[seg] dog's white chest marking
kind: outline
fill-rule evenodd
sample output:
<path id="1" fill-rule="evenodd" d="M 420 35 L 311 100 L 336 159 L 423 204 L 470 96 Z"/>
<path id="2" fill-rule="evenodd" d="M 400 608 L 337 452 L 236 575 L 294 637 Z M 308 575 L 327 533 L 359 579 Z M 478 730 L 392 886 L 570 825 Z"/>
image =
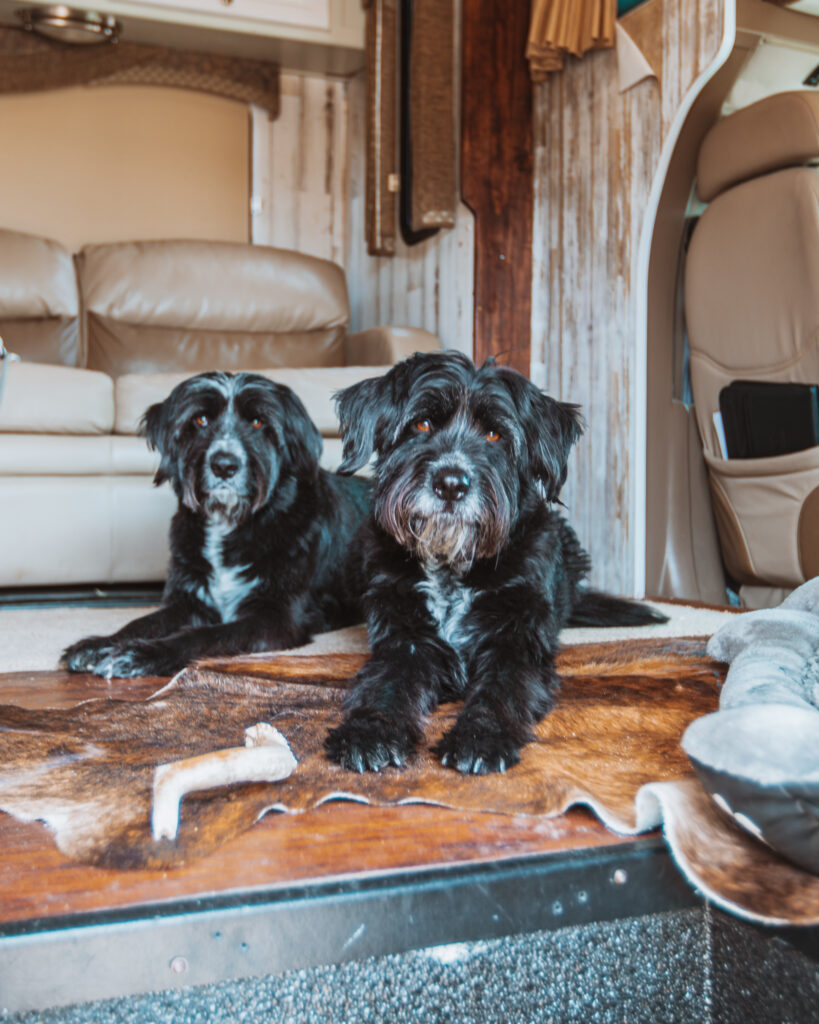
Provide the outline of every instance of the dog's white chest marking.
<path id="1" fill-rule="evenodd" d="M 464 625 L 464 621 L 471 607 L 473 599 L 473 591 L 462 584 L 451 571 L 441 568 L 424 567 L 425 579 L 417 585 L 424 594 L 428 611 L 438 626 L 438 633 L 444 640 L 457 650 L 467 641 L 468 637 Z"/>
<path id="2" fill-rule="evenodd" d="M 254 590 L 258 583 L 258 579 L 247 580 L 243 575 L 248 566 L 226 566 L 223 561 L 223 540 L 231 528 L 219 522 L 209 522 L 205 529 L 204 555 L 211 567 L 205 592 L 199 594 L 203 601 L 212 605 L 218 610 L 223 622 L 234 621 L 237 610 L 246 597 Z"/>

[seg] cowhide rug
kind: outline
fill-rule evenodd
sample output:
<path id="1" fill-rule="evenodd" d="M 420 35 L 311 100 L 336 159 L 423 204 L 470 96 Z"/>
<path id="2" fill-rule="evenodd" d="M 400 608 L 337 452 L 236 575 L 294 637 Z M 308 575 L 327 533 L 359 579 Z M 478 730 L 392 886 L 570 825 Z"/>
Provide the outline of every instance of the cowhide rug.
<path id="1" fill-rule="evenodd" d="M 114 868 L 171 867 L 207 853 L 250 826 L 269 810 L 299 812 L 333 799 L 351 799 L 381 805 L 421 802 L 474 811 L 554 816 L 579 803 L 588 805 L 613 830 L 630 835 L 656 827 L 663 816 L 674 855 L 694 884 L 705 892 L 726 890 L 739 912 L 762 920 L 819 921 L 819 879 L 777 862 L 779 882 L 759 883 L 775 856 L 763 847 L 748 855 L 743 837 L 710 806 L 679 743 L 689 722 L 716 709 L 724 666 L 706 656 L 704 639 L 634 640 L 566 648 L 558 666 L 564 681 L 556 709 L 538 726 L 537 740 L 525 748 L 520 764 L 503 775 L 464 776 L 442 767 L 429 750 L 457 715 L 458 705 L 445 705 L 430 719 L 426 748 L 408 768 L 364 775 L 347 772 L 323 758 L 322 745 L 327 729 L 338 721 L 343 692 L 367 655 L 263 656 L 203 663 L 185 671 L 147 701 L 91 700 L 68 709 L 33 710 L 0 705 L 0 808 L 22 820 L 45 820 L 64 855 L 87 863 Z M 245 727 L 261 721 L 272 723 L 284 734 L 299 763 L 294 773 L 282 782 L 242 784 L 185 796 L 177 839 L 153 841 L 150 824 L 152 774 L 156 765 L 228 747 L 242 746 Z"/>

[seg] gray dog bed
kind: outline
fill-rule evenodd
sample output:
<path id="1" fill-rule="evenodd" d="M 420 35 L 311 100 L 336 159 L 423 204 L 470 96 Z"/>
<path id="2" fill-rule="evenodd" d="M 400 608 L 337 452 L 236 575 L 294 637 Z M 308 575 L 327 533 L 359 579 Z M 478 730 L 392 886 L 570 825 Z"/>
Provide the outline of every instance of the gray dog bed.
<path id="1" fill-rule="evenodd" d="M 708 644 L 709 656 L 731 664 L 720 697 L 720 710 L 691 723 L 681 741 L 703 784 L 716 802 L 738 825 L 802 868 L 819 874 L 819 577 L 798 588 L 777 608 L 740 614 L 714 634 Z"/>

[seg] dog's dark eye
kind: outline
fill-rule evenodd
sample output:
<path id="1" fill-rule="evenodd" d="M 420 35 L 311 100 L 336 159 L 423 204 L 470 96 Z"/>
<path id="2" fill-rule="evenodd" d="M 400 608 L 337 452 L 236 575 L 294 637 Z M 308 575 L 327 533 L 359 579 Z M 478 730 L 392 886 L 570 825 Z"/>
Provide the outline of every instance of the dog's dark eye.
<path id="1" fill-rule="evenodd" d="M 416 421 L 415 426 L 416 430 L 422 433 L 426 433 L 432 431 L 432 426 L 431 421 L 427 419 Z"/>
<path id="2" fill-rule="evenodd" d="M 251 421 L 251 426 L 255 429 L 261 429 L 264 425 L 263 421 L 258 417 L 254 417 Z"/>
<path id="3" fill-rule="evenodd" d="M 493 443 L 497 442 L 500 438 L 500 433 L 494 430 L 490 430 L 486 433 L 485 437 L 487 441 Z"/>
<path id="4" fill-rule="evenodd" d="M 208 419 L 206 415 L 201 414 L 194 417 L 194 422 L 196 426 L 202 428 L 208 425 Z"/>

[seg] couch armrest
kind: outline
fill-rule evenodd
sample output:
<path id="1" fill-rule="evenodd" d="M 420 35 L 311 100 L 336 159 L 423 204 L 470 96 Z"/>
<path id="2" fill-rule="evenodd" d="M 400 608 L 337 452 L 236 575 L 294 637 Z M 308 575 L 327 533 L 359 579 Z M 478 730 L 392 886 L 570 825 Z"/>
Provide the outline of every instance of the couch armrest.
<path id="1" fill-rule="evenodd" d="M 425 329 L 413 327 L 389 327 L 381 326 L 346 335 L 345 343 L 346 366 L 380 366 L 391 365 L 411 356 L 416 352 L 426 352 L 442 349 L 441 341 L 435 335 Z"/>

